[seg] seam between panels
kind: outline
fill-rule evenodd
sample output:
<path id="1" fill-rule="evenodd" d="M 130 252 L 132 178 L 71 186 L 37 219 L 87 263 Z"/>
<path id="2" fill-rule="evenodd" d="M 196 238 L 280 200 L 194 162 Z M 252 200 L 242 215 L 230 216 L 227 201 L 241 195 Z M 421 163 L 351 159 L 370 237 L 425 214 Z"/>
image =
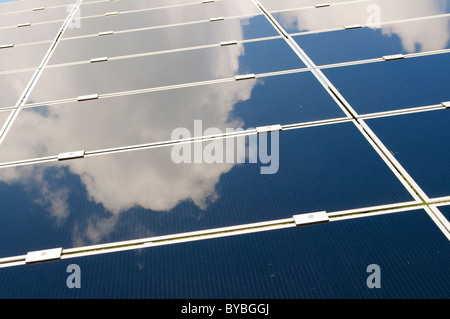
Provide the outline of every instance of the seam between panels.
<path id="1" fill-rule="evenodd" d="M 355 125 L 365 138 L 378 154 L 392 172 L 416 201 L 417 205 L 421 203 L 428 208 L 430 199 L 398 161 L 390 155 L 387 149 L 356 111 L 352 107 L 317 66 L 313 61 L 293 39 L 276 20 L 264 7 L 258 0 L 252 0 L 256 6 L 260 8 L 261 11 L 284 38 L 294 51 L 312 72 L 330 95 L 334 98 L 338 105 L 352 118 Z M 437 218 L 431 218 L 438 227 L 447 237 L 449 236 L 442 224 Z"/>

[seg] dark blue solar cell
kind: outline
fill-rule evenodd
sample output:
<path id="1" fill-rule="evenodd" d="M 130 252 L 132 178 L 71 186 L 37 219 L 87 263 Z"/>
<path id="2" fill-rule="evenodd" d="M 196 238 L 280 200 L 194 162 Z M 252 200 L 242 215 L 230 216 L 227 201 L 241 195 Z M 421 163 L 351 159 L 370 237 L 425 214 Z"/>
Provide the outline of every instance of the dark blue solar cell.
<path id="1" fill-rule="evenodd" d="M 445 53 L 393 61 L 379 62 L 333 68 L 323 70 L 324 75 L 328 78 L 355 110 L 358 114 L 364 114 L 384 111 L 439 104 L 444 101 L 450 100 L 450 92 L 448 84 L 450 80 L 450 53 Z"/>
<path id="2" fill-rule="evenodd" d="M 450 172 L 448 164 L 448 159 L 450 156 L 450 130 L 449 126 L 450 120 L 450 110 L 443 110 L 424 112 L 366 120 L 369 126 L 384 144 L 422 189 L 430 198 L 450 195 Z"/>
<path id="3" fill-rule="evenodd" d="M 1 287 L 0 298 L 164 298 L 168 299 L 213 298 L 303 298 L 367 298 L 414 298 L 448 298 L 450 250 L 447 239 L 422 209 L 328 223 L 320 225 L 286 229 L 178 244 L 85 257 L 75 258 L 44 264 L 6 268 L 0 271 Z M 78 265 L 80 275 L 79 281 L 81 288 L 68 288 L 66 282 L 73 271 L 67 271 L 69 265 Z M 171 309 L 175 314 L 182 309 Z"/>
<path id="4" fill-rule="evenodd" d="M 447 220 L 450 220 L 450 206 L 438 206 L 439 211 L 442 213 Z"/>

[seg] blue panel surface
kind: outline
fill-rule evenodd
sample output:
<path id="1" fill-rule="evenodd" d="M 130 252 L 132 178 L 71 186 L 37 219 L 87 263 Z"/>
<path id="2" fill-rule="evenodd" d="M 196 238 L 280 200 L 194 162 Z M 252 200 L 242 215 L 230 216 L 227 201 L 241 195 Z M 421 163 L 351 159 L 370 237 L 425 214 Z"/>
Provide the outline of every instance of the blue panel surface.
<path id="1" fill-rule="evenodd" d="M 399 60 L 379 62 L 324 69 L 323 72 L 349 103 L 358 114 L 363 114 L 439 104 L 444 101 L 450 100 L 450 92 L 448 84 L 450 80 L 450 53 L 445 53 Z"/>
<path id="2" fill-rule="evenodd" d="M 450 247 L 446 238 L 423 210 L 416 210 L 329 223 L 301 228 L 293 228 L 186 243 L 86 257 L 76 258 L 45 264 L 7 268 L 0 270 L 0 278 L 4 288 L 0 292 L 0 298 L 169 298 L 173 299 L 208 298 L 281 298 L 286 299 L 331 298 L 374 299 L 378 298 L 411 299 L 423 298 L 446 299 L 450 297 L 448 287 L 450 283 Z M 69 265 L 77 265 L 81 274 L 80 288 L 68 288 L 65 282 L 72 272 L 67 270 Z M 369 288 L 367 282 L 380 284 L 379 288 Z M 170 309 L 175 315 L 182 309 Z M 372 270 L 371 265 L 379 266 L 378 270 Z"/>
<path id="3" fill-rule="evenodd" d="M 450 156 L 450 129 L 448 124 L 450 120 L 450 111 L 445 109 L 444 110 L 416 113 L 390 117 L 367 120 L 369 126 L 384 144 L 421 188 L 430 198 L 450 195 L 450 171 L 448 163 L 448 159 Z"/>

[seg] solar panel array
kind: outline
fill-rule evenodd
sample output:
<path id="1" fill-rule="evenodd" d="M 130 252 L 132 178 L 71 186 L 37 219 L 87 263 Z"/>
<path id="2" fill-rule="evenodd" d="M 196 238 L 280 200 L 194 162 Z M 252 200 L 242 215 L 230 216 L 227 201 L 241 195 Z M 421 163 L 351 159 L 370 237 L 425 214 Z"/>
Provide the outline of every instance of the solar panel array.
<path id="1" fill-rule="evenodd" d="M 110 0 L 23 0 L 0 4 L 0 298 L 449 298 L 449 291 L 450 125 L 450 0 L 365 0 L 317 2 L 309 0 Z M 77 265 L 81 272 L 81 288 L 69 286 L 70 265 Z"/>

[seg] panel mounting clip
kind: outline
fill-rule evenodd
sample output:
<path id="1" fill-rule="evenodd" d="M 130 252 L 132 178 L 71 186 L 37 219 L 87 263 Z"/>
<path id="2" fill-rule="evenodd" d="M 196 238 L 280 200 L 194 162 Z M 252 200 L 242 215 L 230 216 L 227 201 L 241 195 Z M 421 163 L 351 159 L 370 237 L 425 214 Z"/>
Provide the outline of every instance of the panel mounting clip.
<path id="1" fill-rule="evenodd" d="M 274 125 L 270 125 L 266 126 L 256 127 L 256 132 L 259 134 L 263 133 L 267 133 L 271 132 L 280 131 L 282 130 L 282 126 L 280 124 L 276 124 Z"/>
<path id="2" fill-rule="evenodd" d="M 83 150 L 79 151 L 75 151 L 71 152 L 61 153 L 58 155 L 58 159 L 59 161 L 73 159 L 84 158 L 85 154 L 85 151 Z"/>
<path id="3" fill-rule="evenodd" d="M 346 25 L 342 27 L 346 30 L 348 30 L 362 28 L 362 25 L 358 24 L 353 24 L 355 25 Z"/>
<path id="4" fill-rule="evenodd" d="M 447 109 L 449 109 L 450 107 L 450 101 L 445 101 L 447 102 L 442 102 L 441 105 Z"/>
<path id="5" fill-rule="evenodd" d="M 94 58 L 90 60 L 90 63 L 104 62 L 108 61 L 108 57 L 100 57 L 98 58 Z"/>
<path id="6" fill-rule="evenodd" d="M 8 44 L 0 45 L 0 49 L 9 48 L 15 47 L 14 46 L 14 44 L 12 43 L 10 44 Z"/>
<path id="7" fill-rule="evenodd" d="M 91 95 L 86 95 L 78 96 L 77 100 L 80 101 L 84 101 L 89 100 L 98 99 L 99 95 L 100 94 L 89 94 Z"/>
<path id="8" fill-rule="evenodd" d="M 393 55 L 383 56 L 384 61 L 389 61 L 403 59 L 406 57 L 402 54 L 397 54 Z"/>
<path id="9" fill-rule="evenodd" d="M 25 259 L 25 263 L 28 264 L 38 263 L 43 262 L 59 260 L 61 256 L 62 252 L 62 248 L 54 248 L 56 249 L 52 249 L 37 251 L 28 252 Z"/>
<path id="10" fill-rule="evenodd" d="M 236 81 L 250 79 L 252 79 L 256 77 L 255 74 L 247 74 L 243 75 L 238 75 L 234 77 Z"/>
<path id="11" fill-rule="evenodd" d="M 329 218 L 325 211 L 311 213 L 295 215 L 293 217 L 296 226 L 300 226 L 316 224 L 324 223 L 329 222 Z"/>
<path id="12" fill-rule="evenodd" d="M 220 46 L 223 46 L 234 45 L 238 43 L 236 40 L 232 40 L 230 41 L 226 41 L 220 42 Z"/>

